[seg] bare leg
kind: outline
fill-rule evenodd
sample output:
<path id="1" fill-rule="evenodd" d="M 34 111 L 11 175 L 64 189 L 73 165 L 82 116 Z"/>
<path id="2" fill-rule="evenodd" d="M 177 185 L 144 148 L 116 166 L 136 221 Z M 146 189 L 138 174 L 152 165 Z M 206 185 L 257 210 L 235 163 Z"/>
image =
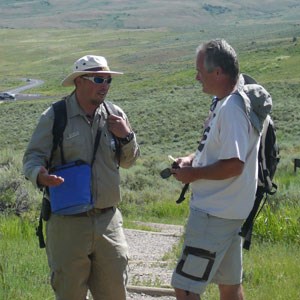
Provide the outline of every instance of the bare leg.
<path id="1" fill-rule="evenodd" d="M 177 289 L 175 288 L 176 299 L 179 300 L 201 300 L 200 296 L 197 294 L 180 289 Z"/>
<path id="2" fill-rule="evenodd" d="M 220 300 L 244 300 L 244 296 L 243 289 L 241 284 L 237 284 L 239 285 L 219 285 L 220 296 Z"/>

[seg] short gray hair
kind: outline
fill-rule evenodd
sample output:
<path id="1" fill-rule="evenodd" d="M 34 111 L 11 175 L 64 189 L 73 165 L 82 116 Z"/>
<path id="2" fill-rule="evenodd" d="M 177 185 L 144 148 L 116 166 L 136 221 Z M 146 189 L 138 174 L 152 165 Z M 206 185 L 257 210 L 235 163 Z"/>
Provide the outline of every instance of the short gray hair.
<path id="1" fill-rule="evenodd" d="M 216 67 L 220 67 L 224 73 L 229 75 L 234 82 L 237 82 L 239 75 L 239 64 L 236 53 L 232 46 L 227 43 L 224 39 L 216 39 L 199 45 L 196 51 L 197 57 L 200 52 L 204 53 L 204 66 L 208 72 L 212 72 Z"/>

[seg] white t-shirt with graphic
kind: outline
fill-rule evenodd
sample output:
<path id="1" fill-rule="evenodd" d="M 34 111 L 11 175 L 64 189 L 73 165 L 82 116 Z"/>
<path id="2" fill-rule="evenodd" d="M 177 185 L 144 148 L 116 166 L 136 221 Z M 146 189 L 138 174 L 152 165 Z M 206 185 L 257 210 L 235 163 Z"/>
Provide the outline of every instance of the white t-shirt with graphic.
<path id="1" fill-rule="evenodd" d="M 259 135 L 252 126 L 246 114 L 243 106 L 243 102 L 240 96 L 233 94 L 219 101 L 214 111 L 212 112 L 203 136 L 195 155 L 192 165 L 194 167 L 206 166 L 214 163 L 219 160 L 237 158 L 244 163 L 244 168 L 241 175 L 223 180 L 212 180 L 202 179 L 191 183 L 192 193 L 190 204 L 191 208 L 200 210 L 221 218 L 232 219 L 245 219 L 251 210 L 254 202 L 257 183 L 257 159 L 259 144 Z"/>

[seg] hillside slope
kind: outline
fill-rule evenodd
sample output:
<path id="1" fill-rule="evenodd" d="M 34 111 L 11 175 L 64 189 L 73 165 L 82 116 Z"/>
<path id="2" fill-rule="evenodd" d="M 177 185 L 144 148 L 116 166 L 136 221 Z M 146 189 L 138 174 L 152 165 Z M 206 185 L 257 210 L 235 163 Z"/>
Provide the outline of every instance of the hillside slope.
<path id="1" fill-rule="evenodd" d="M 100 28 L 104 29 L 113 28 L 138 29 L 167 27 L 172 28 L 183 29 L 206 25 L 212 25 L 219 21 L 225 24 L 229 24 L 241 22 L 251 23 L 288 22 L 299 22 L 300 8 L 300 2 L 297 0 L 270 0 L 264 1 L 254 0 L 250 1 L 230 0 L 218 0 L 206 1 L 188 0 L 184 1 L 178 0 L 173 1 L 169 0 L 147 0 L 143 1 L 129 0 L 125 1 L 119 0 L 104 1 L 92 0 L 87 1 L 79 0 L 34 0 L 28 1 L 2 0 L 0 3 L 1 16 L 0 21 L 0 28 Z"/>

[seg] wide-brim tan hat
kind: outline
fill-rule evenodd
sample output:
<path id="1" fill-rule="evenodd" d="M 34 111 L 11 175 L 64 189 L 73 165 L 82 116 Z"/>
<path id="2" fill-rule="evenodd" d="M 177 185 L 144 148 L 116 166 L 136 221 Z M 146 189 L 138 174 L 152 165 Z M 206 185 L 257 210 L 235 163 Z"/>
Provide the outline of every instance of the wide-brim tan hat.
<path id="1" fill-rule="evenodd" d="M 107 61 L 104 57 L 100 56 L 91 55 L 87 55 L 83 57 L 82 57 L 75 62 L 73 68 L 73 72 L 66 77 L 62 82 L 63 87 L 64 86 L 70 86 L 74 85 L 74 79 L 82 75 L 87 74 L 95 74 L 93 73 L 102 74 L 109 74 L 112 76 L 118 75 L 122 75 L 123 73 L 124 72 L 113 71 L 112 72 L 108 66 Z"/>

